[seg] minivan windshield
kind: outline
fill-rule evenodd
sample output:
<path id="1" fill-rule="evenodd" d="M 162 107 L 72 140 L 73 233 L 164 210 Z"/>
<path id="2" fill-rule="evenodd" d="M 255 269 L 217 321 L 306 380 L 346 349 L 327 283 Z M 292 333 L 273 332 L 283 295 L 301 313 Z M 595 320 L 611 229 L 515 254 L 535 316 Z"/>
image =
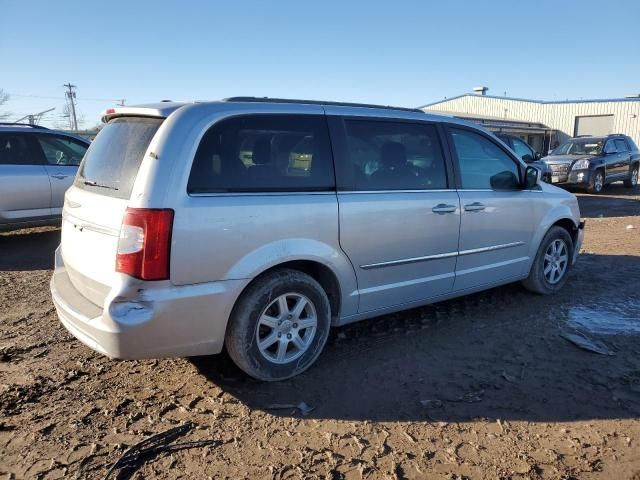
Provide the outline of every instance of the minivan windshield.
<path id="1" fill-rule="evenodd" d="M 559 155 L 599 155 L 602 151 L 604 143 L 604 139 L 587 138 L 589 139 L 572 139 L 561 145 L 552 151 L 550 155 L 554 156 Z"/>
<path id="2" fill-rule="evenodd" d="M 99 192 L 104 195 L 128 199 L 130 197 L 134 181 L 145 153 L 151 141 L 164 119 L 144 117 L 122 117 L 110 121 L 101 130 L 87 151 L 81 164 L 75 183 L 78 188 Z"/>

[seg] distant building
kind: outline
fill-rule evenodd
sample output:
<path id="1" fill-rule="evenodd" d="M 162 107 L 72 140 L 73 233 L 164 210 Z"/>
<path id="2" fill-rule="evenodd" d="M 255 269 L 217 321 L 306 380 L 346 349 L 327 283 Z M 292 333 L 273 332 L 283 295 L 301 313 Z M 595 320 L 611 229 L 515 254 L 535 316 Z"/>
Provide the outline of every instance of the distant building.
<path id="1" fill-rule="evenodd" d="M 447 114 L 479 123 L 490 131 L 502 131 L 520 136 L 537 150 L 544 153 L 557 143 L 561 143 L 568 138 L 580 135 L 604 135 L 612 133 L 624 133 L 632 138 L 640 146 L 640 95 L 617 99 L 550 101 L 541 101 L 486 95 L 486 87 L 476 87 L 477 94 L 468 93 L 419 107 L 427 112 Z"/>

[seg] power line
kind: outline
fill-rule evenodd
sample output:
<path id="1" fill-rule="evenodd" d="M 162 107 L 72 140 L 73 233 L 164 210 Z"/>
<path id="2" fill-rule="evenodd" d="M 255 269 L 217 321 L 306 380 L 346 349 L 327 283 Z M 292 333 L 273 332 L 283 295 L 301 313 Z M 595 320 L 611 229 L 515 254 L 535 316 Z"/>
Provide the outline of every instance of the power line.
<path id="1" fill-rule="evenodd" d="M 48 99 L 59 99 L 59 97 L 54 96 L 32 95 L 21 94 L 9 93 L 9 97 L 33 98 Z M 117 99 L 113 98 L 102 98 L 86 97 L 82 97 L 83 101 L 87 100 L 88 101 L 99 101 L 103 102 L 104 101 L 120 102 L 124 99 L 120 98 Z"/>

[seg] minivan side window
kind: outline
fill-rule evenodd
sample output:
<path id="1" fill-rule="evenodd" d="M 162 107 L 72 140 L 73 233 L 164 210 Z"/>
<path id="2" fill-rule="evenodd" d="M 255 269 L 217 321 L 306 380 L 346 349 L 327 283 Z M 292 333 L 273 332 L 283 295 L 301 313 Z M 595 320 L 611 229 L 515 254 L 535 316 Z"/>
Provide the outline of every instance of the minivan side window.
<path id="1" fill-rule="evenodd" d="M 416 190 L 447 189 L 446 167 L 436 127 L 432 124 L 370 120 L 354 120 L 346 119 L 345 123 L 346 143 L 346 167 L 353 170 L 353 183 L 355 190 L 364 191 L 387 190 Z"/>
<path id="2" fill-rule="evenodd" d="M 515 161 L 505 152 L 494 143 L 480 134 L 465 129 L 451 128 L 450 130 L 457 155 L 461 176 L 462 189 L 483 189 L 510 190 L 519 188 L 519 170 Z"/>
<path id="3" fill-rule="evenodd" d="M 42 155 L 37 151 L 37 147 L 32 143 L 32 139 L 27 134 L 13 133 L 0 133 L 0 165 L 39 165 L 43 164 Z"/>
<path id="4" fill-rule="evenodd" d="M 205 133 L 196 152 L 187 188 L 190 193 L 285 191 L 326 191 L 335 189 L 335 181 L 329 136 L 325 116 L 315 115 L 260 114 L 239 116 L 222 120 L 214 125 Z"/>

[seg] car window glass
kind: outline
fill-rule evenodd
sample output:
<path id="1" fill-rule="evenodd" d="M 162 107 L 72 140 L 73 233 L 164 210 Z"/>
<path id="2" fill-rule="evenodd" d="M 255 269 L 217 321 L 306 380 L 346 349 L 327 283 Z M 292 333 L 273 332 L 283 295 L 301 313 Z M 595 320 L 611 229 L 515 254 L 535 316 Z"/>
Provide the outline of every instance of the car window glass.
<path id="1" fill-rule="evenodd" d="M 513 148 L 518 157 L 525 159 L 524 158 L 526 154 L 530 157 L 529 161 L 533 160 L 533 153 L 531 148 L 527 144 L 520 140 L 516 138 L 512 139 L 513 143 Z"/>
<path id="2" fill-rule="evenodd" d="M 604 152 L 607 153 L 615 153 L 617 152 L 617 148 L 615 144 L 614 140 L 611 140 L 607 141 L 604 148 Z"/>
<path id="3" fill-rule="evenodd" d="M 4 133 L 0 135 L 0 165 L 25 165 L 42 164 L 41 160 L 41 156 L 36 154 L 31 146 L 31 142 L 27 135 L 18 133 Z"/>
<path id="4" fill-rule="evenodd" d="M 345 120 L 348 156 L 347 160 L 354 173 L 353 182 L 356 190 L 402 190 L 425 189 L 447 189 L 446 169 L 442 151 L 435 126 L 428 124 L 397 122 L 356 120 Z"/>
<path id="5" fill-rule="evenodd" d="M 335 189 L 335 184 L 330 144 L 325 117 L 317 115 L 247 115 L 223 120 L 210 128 L 201 141 L 196 154 L 188 183 L 188 191 L 192 193 L 225 192 L 288 191 L 321 191 Z"/>
<path id="6" fill-rule="evenodd" d="M 623 139 L 616 139 L 615 142 L 616 147 L 618 152 L 625 152 L 629 150 L 629 149 L 626 143 Z"/>
<path id="7" fill-rule="evenodd" d="M 38 141 L 46 158 L 48 164 L 54 165 L 75 166 L 79 165 L 88 147 L 76 141 L 61 137 L 50 136 L 38 135 Z"/>
<path id="8" fill-rule="evenodd" d="M 460 167 L 462 188 L 467 189 L 519 189 L 519 172 L 517 164 L 500 148 L 487 138 L 477 133 L 462 129 L 452 128 L 451 132 Z"/>

